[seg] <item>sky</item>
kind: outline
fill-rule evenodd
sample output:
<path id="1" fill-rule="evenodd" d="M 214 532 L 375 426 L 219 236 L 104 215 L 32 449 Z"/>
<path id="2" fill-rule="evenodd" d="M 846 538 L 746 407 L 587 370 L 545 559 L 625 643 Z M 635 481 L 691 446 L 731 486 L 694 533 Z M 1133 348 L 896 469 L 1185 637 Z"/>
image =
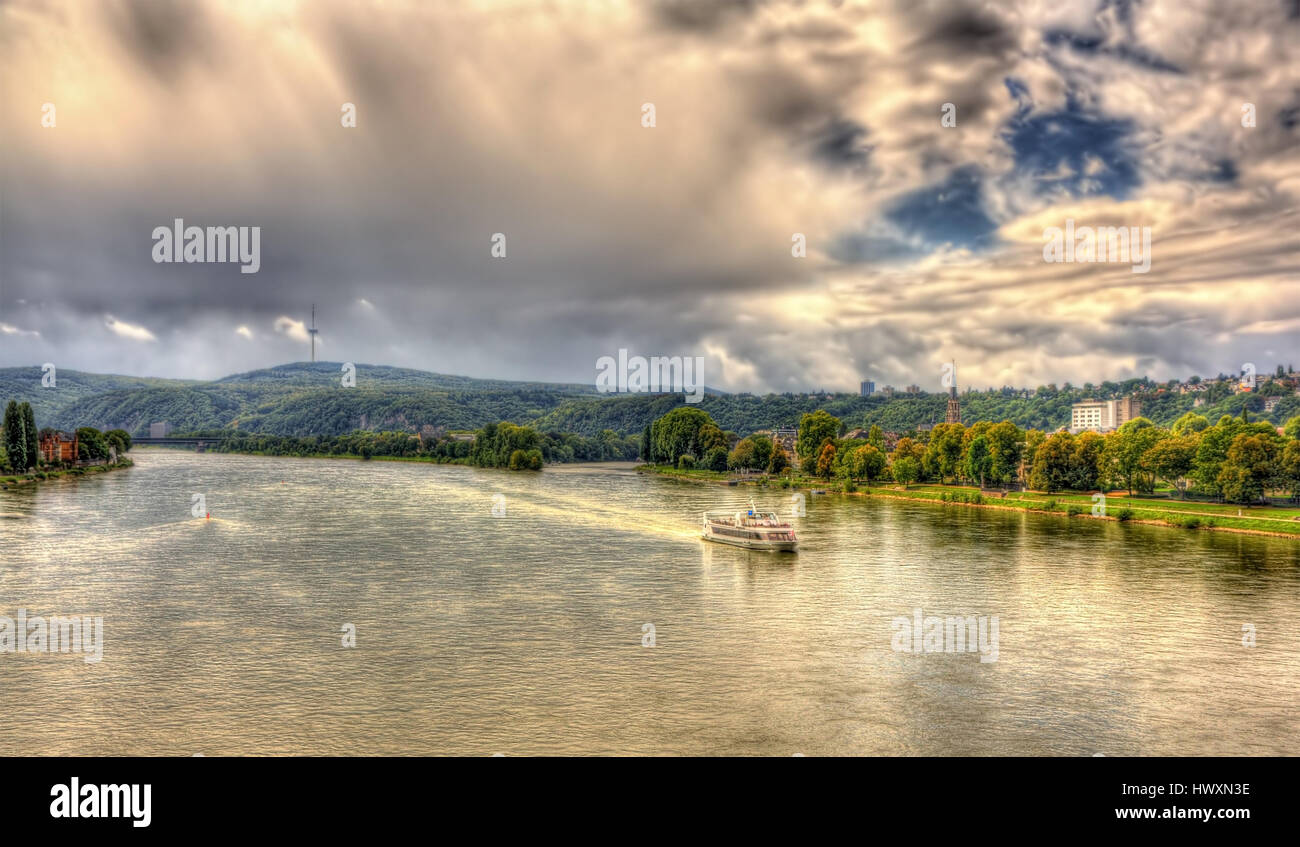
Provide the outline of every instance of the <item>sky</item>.
<path id="1" fill-rule="evenodd" d="M 755 0 L 668 2 L 104 2 L 0 0 L 0 366 L 44 364 L 89 371 L 204 379 L 309 358 L 305 326 L 316 303 L 320 358 L 488 377 L 593 383 L 601 356 L 704 356 L 706 383 L 728 391 L 857 390 L 859 380 L 939 391 L 944 362 L 956 360 L 959 385 L 1024 386 L 1148 376 L 1159 380 L 1300 363 L 1300 0 L 786 2 Z M 179 218 L 188 226 L 260 226 L 259 272 L 242 274 L 237 263 L 155 263 L 153 230 Z M 1150 228 L 1150 270 L 1135 274 L 1132 262 L 1045 262 L 1046 232 L 1073 225 Z M 491 254 L 496 233 L 505 236 L 505 257 Z"/>

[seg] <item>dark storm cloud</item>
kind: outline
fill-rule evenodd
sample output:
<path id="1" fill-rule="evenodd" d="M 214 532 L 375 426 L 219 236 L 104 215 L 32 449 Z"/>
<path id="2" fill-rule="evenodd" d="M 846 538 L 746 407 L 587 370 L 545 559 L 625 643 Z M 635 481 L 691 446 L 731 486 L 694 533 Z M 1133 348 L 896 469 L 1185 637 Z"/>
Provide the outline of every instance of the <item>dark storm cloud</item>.
<path id="1" fill-rule="evenodd" d="M 178 83 L 185 67 L 207 57 L 215 34 L 212 30 L 205 5 L 197 0 L 111 0 L 97 7 L 108 27 L 116 36 L 122 49 L 150 73 L 157 82 L 170 86 Z"/>
<path id="2" fill-rule="evenodd" d="M 978 382 L 1065 380 L 1074 368 L 1096 368 L 1103 343 L 1114 372 L 1145 356 L 1174 368 L 1240 357 L 1255 344 L 1282 346 L 1299 309 L 1285 295 L 1287 270 L 1294 271 L 1295 131 L 1277 116 L 1297 103 L 1283 20 L 1159 15 L 1145 4 L 1116 26 L 1092 5 L 673 3 L 628 7 L 387 3 L 383 8 L 324 2 L 295 7 L 136 3 L 6 6 L 4 82 L 19 104 L 5 121 L 3 254 L 0 258 L 0 366 L 54 360 L 87 369 L 211 377 L 307 356 L 302 323 L 318 303 L 323 356 L 514 379 L 591 380 L 596 359 L 622 347 L 648 355 L 706 355 L 708 383 L 738 390 L 852 387 L 858 377 L 933 385 L 938 363 L 956 357 Z M 1069 214 L 1133 216 L 1158 228 L 1157 261 L 1147 279 L 1086 266 L 1044 266 L 1038 232 Z M 262 271 L 246 276 L 234 265 L 154 264 L 150 232 L 180 216 L 188 224 L 261 226 Z M 1106 51 L 1041 40 L 1052 30 L 1106 36 Z M 1260 126 L 1248 136 L 1236 125 L 1243 90 L 1259 103 Z M 1124 58 L 1144 50 L 1186 70 L 1178 76 Z M 33 118 L 46 98 L 59 104 L 59 128 L 43 130 Z M 1209 60 L 1185 45 L 1224 43 L 1228 59 Z M 939 126 L 942 103 L 957 104 L 958 127 Z M 342 103 L 356 104 L 358 128 L 340 127 Z M 506 234 L 508 258 L 489 256 L 491 235 Z M 792 233 L 807 237 L 808 257 L 791 257 Z M 641 105 L 656 105 L 657 127 L 641 127 Z M 1200 62 L 1234 66 L 1230 85 Z M 1086 109 L 1071 112 L 1065 92 L 1087 94 Z M 1073 195 L 1108 205 L 1058 208 Z"/>
<path id="3" fill-rule="evenodd" d="M 759 4 L 761 0 L 657 0 L 652 6 L 655 17 L 663 25 L 676 31 L 712 34 L 725 24 L 751 14 Z"/>
<path id="4" fill-rule="evenodd" d="M 936 12 L 933 24 L 910 46 L 913 51 L 926 52 L 939 51 L 947 55 L 984 54 L 1000 53 L 1014 49 L 1019 41 L 1013 29 L 985 8 L 970 6 L 959 3 L 944 3 Z"/>

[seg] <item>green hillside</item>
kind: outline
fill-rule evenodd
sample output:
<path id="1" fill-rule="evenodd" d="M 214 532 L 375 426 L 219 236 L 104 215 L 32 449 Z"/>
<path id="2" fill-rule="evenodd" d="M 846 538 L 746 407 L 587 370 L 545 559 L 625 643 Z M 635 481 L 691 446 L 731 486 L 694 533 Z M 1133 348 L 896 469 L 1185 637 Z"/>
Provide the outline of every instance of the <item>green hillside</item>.
<path id="1" fill-rule="evenodd" d="M 144 389 L 162 387 L 179 387 L 201 383 L 190 381 L 91 373 L 73 370 L 56 369 L 55 386 L 47 388 L 42 386 L 42 369 L 36 366 L 0 368 L 0 398 L 6 402 L 10 399 L 30 402 L 36 418 L 43 423 L 60 417 L 63 410 L 84 399 L 111 391 Z"/>
<path id="2" fill-rule="evenodd" d="M 862 397 L 845 393 L 828 396 L 782 395 L 743 395 L 706 396 L 697 407 L 707 412 L 720 427 L 744 435 L 759 429 L 797 425 L 801 415 L 823 408 L 841 420 L 848 429 L 878 425 L 886 431 L 905 432 L 945 419 L 947 396 L 942 394 Z M 635 432 L 659 416 L 684 403 L 681 395 L 623 395 L 614 397 L 568 399 L 532 424 L 545 431 L 569 431 L 589 436 L 607 428 L 625 434 Z M 1010 420 L 1020 427 L 1051 431 L 1070 425 L 1071 404 L 1106 395 L 1096 391 L 1040 389 L 1026 398 L 1020 390 L 1005 389 L 988 392 L 967 392 L 960 395 L 963 422 Z M 1255 420 L 1268 420 L 1278 425 L 1300 413 L 1300 398 L 1292 394 L 1282 398 L 1272 413 L 1263 413 L 1264 397 L 1255 395 L 1227 395 L 1194 409 L 1194 396 L 1136 390 L 1143 403 L 1142 415 L 1166 427 L 1190 410 L 1216 421 L 1221 415 L 1240 415 L 1244 403 Z"/>
<path id="3" fill-rule="evenodd" d="M 151 422 L 168 421 L 177 433 L 229 429 L 283 436 L 340 435 L 357 430 L 475 429 L 502 420 L 531 425 L 545 432 L 570 432 L 593 438 L 608 429 L 623 435 L 639 434 L 648 423 L 685 402 L 682 395 L 599 395 L 591 385 L 535 383 L 480 379 L 384 366 L 357 365 L 356 387 L 342 388 L 340 363 L 294 363 L 206 382 L 170 380 L 59 371 L 56 388 L 41 388 L 39 367 L 0 369 L 0 399 L 32 402 L 39 426 L 121 428 L 136 436 L 146 435 Z M 857 395 L 731 395 L 708 392 L 699 406 L 723 428 L 744 435 L 759 429 L 796 425 L 802 415 L 822 408 L 841 419 L 848 428 L 878 426 L 887 431 L 906 432 L 945 418 L 946 395 L 931 394 L 861 397 Z M 960 396 L 964 422 L 1009 420 L 1022 427 L 1051 431 L 1069 424 L 1071 403 L 1136 393 L 1143 401 L 1143 415 L 1164 426 L 1193 409 L 1194 396 L 1166 390 L 1142 379 L 1081 388 L 1045 386 L 1030 392 L 1010 388 L 965 392 Z M 1254 418 L 1279 424 L 1300 413 L 1300 396 L 1265 381 L 1256 395 L 1232 395 L 1224 384 L 1202 395 L 1205 405 L 1195 409 L 1213 421 L 1223 414 L 1240 415 L 1244 403 Z M 1280 395 L 1276 409 L 1262 413 L 1265 394 Z"/>
<path id="4" fill-rule="evenodd" d="M 209 382 L 120 377 L 59 370 L 55 388 L 41 388 L 40 368 L 0 368 L 0 398 L 32 402 L 39 425 L 71 429 L 82 425 L 104 429 L 121 428 L 136 436 L 146 435 L 151 422 L 168 421 L 177 432 L 234 428 L 277 435 L 338 435 L 358 429 L 418 430 L 425 425 L 466 430 L 501 420 L 527 421 L 541 416 L 566 399 L 594 393 L 594 386 L 481 379 L 384 366 L 356 365 L 356 387 L 341 387 L 341 363 L 292 363 L 231 376 Z"/>

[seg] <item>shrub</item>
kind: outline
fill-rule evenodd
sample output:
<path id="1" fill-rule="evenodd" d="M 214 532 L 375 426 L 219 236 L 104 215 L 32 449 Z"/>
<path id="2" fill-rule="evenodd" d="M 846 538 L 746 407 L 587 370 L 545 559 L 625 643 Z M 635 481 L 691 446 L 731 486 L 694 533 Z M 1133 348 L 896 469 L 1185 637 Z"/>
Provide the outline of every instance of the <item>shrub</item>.
<path id="1" fill-rule="evenodd" d="M 694 457 L 688 454 L 683 454 L 678 458 L 677 468 L 683 470 L 690 470 L 695 468 L 695 461 Z"/>
<path id="2" fill-rule="evenodd" d="M 1067 506 L 1067 514 L 1072 517 L 1086 513 L 1083 505 L 1072 503 Z"/>
<path id="3" fill-rule="evenodd" d="M 1134 515 L 1133 510 L 1127 507 L 1125 507 L 1118 510 L 1115 514 L 1116 519 L 1119 521 L 1128 521 L 1132 519 Z"/>
<path id="4" fill-rule="evenodd" d="M 983 495 L 979 493 L 975 493 L 971 498 L 970 503 L 978 505 L 984 503 L 984 499 Z"/>
<path id="5" fill-rule="evenodd" d="M 1047 501 L 1043 506 L 1043 511 L 1055 511 L 1058 504 L 1057 500 L 1053 498 Z"/>
<path id="6" fill-rule="evenodd" d="M 1191 516 L 1185 516 L 1180 519 L 1179 524 L 1182 527 L 1186 529 L 1197 529 L 1202 525 L 1202 521 L 1199 517 Z"/>

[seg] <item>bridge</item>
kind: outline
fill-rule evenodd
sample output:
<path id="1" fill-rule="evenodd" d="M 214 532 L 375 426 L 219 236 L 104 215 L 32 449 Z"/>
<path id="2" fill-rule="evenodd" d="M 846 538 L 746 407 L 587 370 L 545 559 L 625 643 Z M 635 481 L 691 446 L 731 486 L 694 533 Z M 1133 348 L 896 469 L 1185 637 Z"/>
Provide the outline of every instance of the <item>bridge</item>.
<path id="1" fill-rule="evenodd" d="M 137 445 L 152 446 L 171 446 L 193 448 L 201 450 L 210 445 L 215 445 L 221 439 L 210 437 L 201 438 L 191 437 L 164 437 L 160 438 L 144 437 L 132 437 L 132 447 Z"/>

